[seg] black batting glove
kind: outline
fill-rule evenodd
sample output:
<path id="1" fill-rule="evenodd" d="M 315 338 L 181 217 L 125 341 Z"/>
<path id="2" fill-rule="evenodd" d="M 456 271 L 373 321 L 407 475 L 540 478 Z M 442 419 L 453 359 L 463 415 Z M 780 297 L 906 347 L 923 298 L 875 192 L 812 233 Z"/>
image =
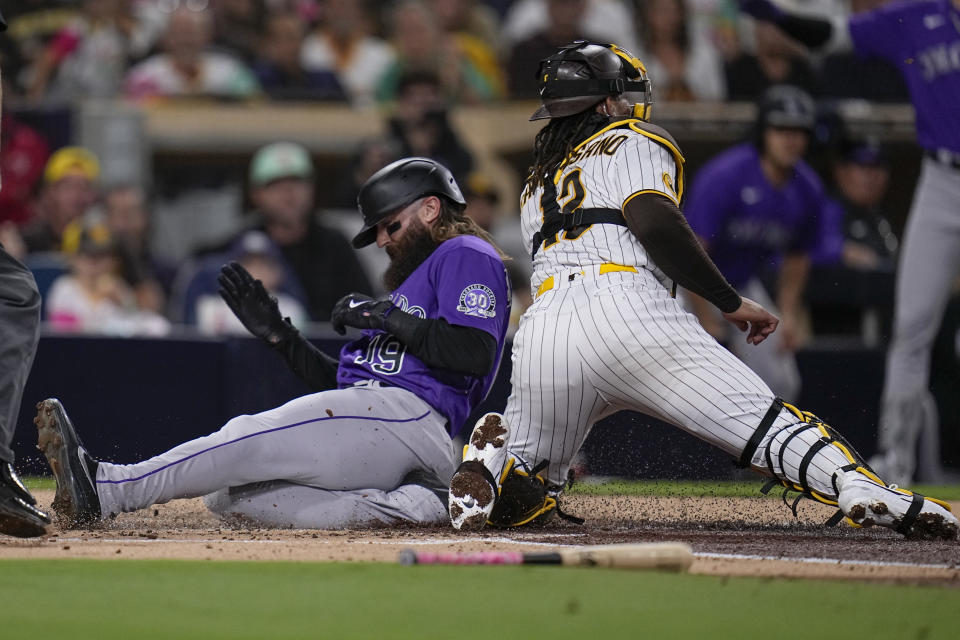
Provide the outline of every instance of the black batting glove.
<path id="1" fill-rule="evenodd" d="M 219 293 L 233 312 L 251 334 L 263 340 L 272 346 L 275 346 L 298 332 L 287 319 L 284 319 L 280 313 L 276 299 L 267 292 L 260 280 L 255 280 L 244 267 L 236 262 L 230 262 L 222 267 L 218 277 Z"/>
<path id="2" fill-rule="evenodd" d="M 347 326 L 361 329 L 384 329 L 387 315 L 396 307 L 388 300 L 378 301 L 364 294 L 352 293 L 341 298 L 334 306 L 331 317 L 332 326 L 338 334 L 345 335 Z"/>

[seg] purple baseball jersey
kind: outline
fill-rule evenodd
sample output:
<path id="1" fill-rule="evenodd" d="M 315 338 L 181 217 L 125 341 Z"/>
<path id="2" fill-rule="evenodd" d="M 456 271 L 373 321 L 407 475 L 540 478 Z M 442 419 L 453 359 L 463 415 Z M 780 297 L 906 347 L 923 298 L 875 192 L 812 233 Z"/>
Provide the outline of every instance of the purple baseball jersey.
<path id="1" fill-rule="evenodd" d="M 785 252 L 812 252 L 817 246 L 821 235 L 820 216 L 824 201 L 822 183 L 812 168 L 800 161 L 792 178 L 781 188 L 773 187 L 763 174 L 757 149 L 752 144 L 746 143 L 734 147 L 713 158 L 699 171 L 693 183 L 684 211 L 691 228 L 708 243 L 710 256 L 723 274 L 734 287 L 741 287 L 764 268 L 777 266 Z"/>
<path id="2" fill-rule="evenodd" d="M 451 437 L 455 436 L 471 412 L 486 396 L 493 382 L 502 356 L 511 307 L 511 294 L 505 266 L 493 246 L 477 237 L 464 234 L 445 241 L 389 296 L 399 309 L 421 318 L 442 318 L 450 324 L 478 328 L 492 335 L 497 340 L 497 364 L 488 375 L 480 377 L 432 368 L 408 352 L 405 345 L 392 335 L 380 330 L 364 330 L 362 337 L 347 344 L 341 350 L 337 381 L 342 388 L 360 381 L 372 379 L 413 392 L 447 418 Z"/>
<path id="3" fill-rule="evenodd" d="M 856 51 L 863 56 L 875 56 L 885 59 L 899 68 L 908 86 L 915 111 L 917 135 L 920 146 L 930 151 L 947 150 L 960 155 L 960 49 L 960 14 L 950 0 L 912 0 L 893 3 L 871 11 L 852 16 L 849 21 L 849 29 Z"/>
<path id="4" fill-rule="evenodd" d="M 832 265 L 841 262 L 843 255 L 843 249 L 845 241 L 844 224 L 846 213 L 842 204 L 833 198 L 826 198 L 820 215 L 820 238 L 810 257 L 813 264 L 818 265 Z"/>

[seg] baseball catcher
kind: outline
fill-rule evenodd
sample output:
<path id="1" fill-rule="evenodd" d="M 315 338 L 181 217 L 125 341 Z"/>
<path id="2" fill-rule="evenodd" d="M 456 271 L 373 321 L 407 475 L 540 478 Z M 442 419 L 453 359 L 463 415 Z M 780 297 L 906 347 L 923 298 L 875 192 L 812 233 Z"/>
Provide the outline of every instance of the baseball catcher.
<path id="1" fill-rule="evenodd" d="M 776 330 L 779 320 L 757 303 L 739 294 L 724 278 L 701 247 L 680 210 L 685 184 L 683 155 L 668 131 L 649 123 L 653 93 L 642 62 L 615 45 L 575 41 L 541 63 L 537 78 L 542 103 L 531 119 L 550 120 L 536 137 L 532 164 L 521 199 L 523 234 L 532 254 L 534 304 L 523 314 L 513 347 L 512 391 L 503 416 L 488 416 L 475 427 L 463 461 L 452 479 L 449 501 L 450 520 L 457 529 L 477 529 L 485 525 L 516 526 L 543 521 L 556 514 L 570 463 L 596 421 L 623 409 L 639 411 L 671 423 L 725 451 L 740 463 L 805 496 L 837 507 L 853 524 L 886 526 L 910 537 L 956 538 L 959 524 L 946 503 L 885 484 L 839 434 L 813 415 L 780 400 L 754 372 L 713 339 L 674 297 L 677 284 L 710 302 L 756 346 Z"/>

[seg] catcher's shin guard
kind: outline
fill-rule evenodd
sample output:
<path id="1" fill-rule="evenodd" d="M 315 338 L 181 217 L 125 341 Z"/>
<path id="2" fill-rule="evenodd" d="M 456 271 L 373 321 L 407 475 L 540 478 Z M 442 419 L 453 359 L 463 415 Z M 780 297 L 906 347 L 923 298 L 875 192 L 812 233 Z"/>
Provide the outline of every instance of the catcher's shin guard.
<path id="1" fill-rule="evenodd" d="M 777 483 L 785 487 L 784 502 L 789 491 L 797 491 L 800 495 L 791 506 L 794 516 L 800 498 L 805 497 L 840 508 L 827 522 L 831 526 L 845 517 L 852 526 L 878 525 L 893 529 L 908 537 L 950 539 L 957 537 L 958 523 L 947 503 L 886 484 L 869 466 L 856 450 L 835 430 L 811 413 L 802 411 L 776 398 L 740 458 L 740 466 L 752 466 L 765 471 L 776 479 L 764 488 L 765 493 Z M 787 420 L 777 424 L 777 419 L 785 409 Z M 756 453 L 763 446 L 762 458 Z"/>
<path id="2" fill-rule="evenodd" d="M 778 483 L 785 488 L 784 500 L 788 492 L 794 491 L 800 494 L 791 507 L 795 515 L 799 497 L 806 497 L 825 504 L 836 506 L 839 493 L 836 483 L 836 474 L 848 471 L 862 472 L 882 483 L 863 458 L 838 432 L 810 412 L 805 412 L 776 397 L 742 453 L 738 467 L 753 467 L 766 473 L 775 479 L 763 489 L 765 493 Z M 836 516 L 828 522 L 834 524 L 841 518 Z"/>

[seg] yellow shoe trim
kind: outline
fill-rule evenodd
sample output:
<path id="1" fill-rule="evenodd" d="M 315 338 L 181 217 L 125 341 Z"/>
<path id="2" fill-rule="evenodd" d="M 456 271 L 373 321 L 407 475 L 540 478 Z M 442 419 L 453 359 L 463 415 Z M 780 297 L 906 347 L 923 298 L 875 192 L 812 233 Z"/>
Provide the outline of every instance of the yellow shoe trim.
<path id="1" fill-rule="evenodd" d="M 926 499 L 931 501 L 947 510 L 947 511 L 952 513 L 952 509 L 950 504 L 944 501 L 934 498 L 928 496 L 924 496 Z"/>
<path id="2" fill-rule="evenodd" d="M 912 491 L 898 487 L 894 488 L 889 486 L 885 483 L 877 476 L 866 469 L 862 467 L 858 467 L 856 471 L 864 475 L 871 480 L 889 489 L 905 495 L 911 496 L 915 494 Z M 923 496 L 925 500 L 929 500 L 945 509 L 952 514 L 952 508 L 950 504 L 942 500 L 928 496 Z"/>
<path id="3" fill-rule="evenodd" d="M 556 506 L 556 499 L 552 497 L 546 497 L 543 506 L 531 515 L 521 521 L 509 524 L 508 527 L 518 527 L 527 524 L 543 514 L 555 508 Z M 488 520 L 488 524 L 495 524 L 493 523 Z"/>

